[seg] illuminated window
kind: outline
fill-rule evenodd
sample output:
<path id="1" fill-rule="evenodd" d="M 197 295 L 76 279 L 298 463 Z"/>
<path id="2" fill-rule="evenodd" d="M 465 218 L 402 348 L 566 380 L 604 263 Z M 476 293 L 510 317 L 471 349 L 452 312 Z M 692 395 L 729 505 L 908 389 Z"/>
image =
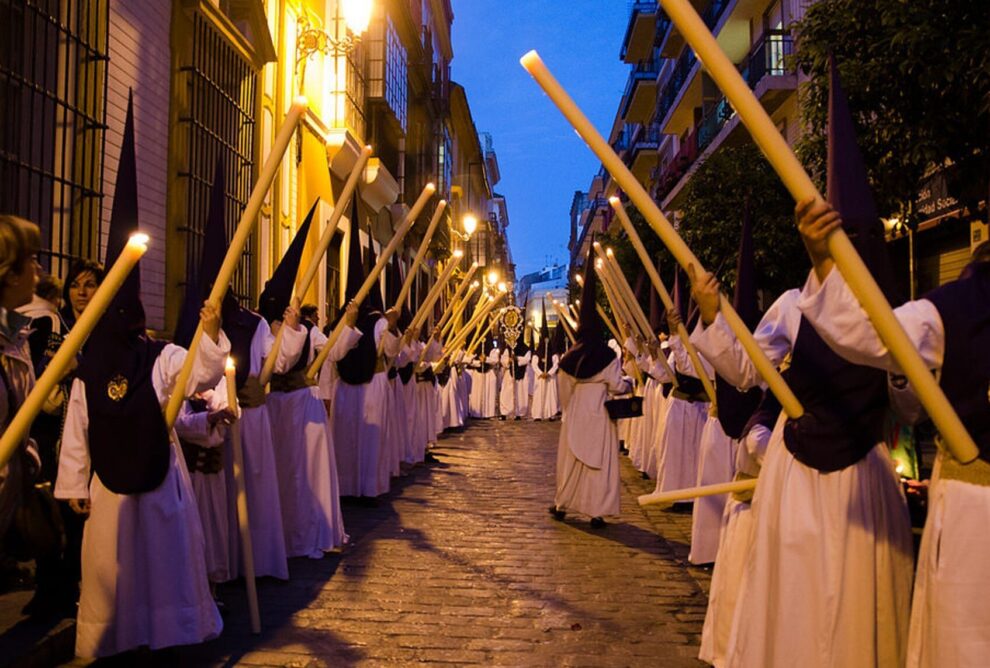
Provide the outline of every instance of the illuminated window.
<path id="1" fill-rule="evenodd" d="M 393 113 L 403 133 L 407 131 L 407 53 L 402 44 L 391 18 L 387 16 L 373 22 L 369 28 L 368 49 L 368 97 L 374 99 L 382 99 Z"/>

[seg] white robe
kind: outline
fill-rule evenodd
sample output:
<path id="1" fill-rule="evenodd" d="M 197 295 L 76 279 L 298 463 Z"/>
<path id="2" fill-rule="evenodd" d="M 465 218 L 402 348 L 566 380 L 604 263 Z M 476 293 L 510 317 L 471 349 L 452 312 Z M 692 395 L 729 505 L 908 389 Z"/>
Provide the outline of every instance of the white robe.
<path id="1" fill-rule="evenodd" d="M 727 666 L 896 666 L 904 663 L 912 570 L 912 539 L 905 500 L 884 444 L 879 444 L 858 462 L 839 471 L 824 473 L 800 463 L 783 445 L 782 428 L 778 428 L 770 443 L 752 505 L 756 520 L 752 559 L 748 562 L 739 596 L 747 605 L 737 606 L 727 657 Z M 757 372 L 720 314 L 709 328 L 697 327 L 691 339 L 723 378 L 742 390 L 760 383 Z M 800 323 L 796 289 L 783 294 L 767 312 L 753 335 L 772 363 L 778 366 L 792 349 Z"/>
<path id="2" fill-rule="evenodd" d="M 496 368 L 499 363 L 499 353 L 497 349 L 492 349 L 484 360 L 489 366 L 489 370 L 482 373 L 480 363 L 478 371 L 472 371 L 473 377 L 471 387 L 470 404 L 471 416 L 485 419 L 495 417 L 498 394 L 498 381 Z"/>
<path id="3" fill-rule="evenodd" d="M 231 530 L 228 517 L 227 481 L 222 469 L 213 475 L 195 471 L 189 471 L 190 480 L 197 502 L 205 543 L 205 556 L 208 580 L 212 583 L 225 582 L 233 578 L 229 555 L 229 538 Z M 210 425 L 208 419 L 209 413 L 227 408 L 225 379 L 222 379 L 216 390 L 208 390 L 202 393 L 207 409 L 202 412 L 193 412 L 188 401 L 184 402 L 176 419 L 175 430 L 178 437 L 184 441 L 203 448 L 224 448 L 227 427 L 222 425 Z"/>
<path id="4" fill-rule="evenodd" d="M 559 355 L 553 354 L 551 358 L 551 366 L 544 372 L 539 370 L 540 360 L 539 356 L 534 356 L 531 365 L 536 371 L 535 385 L 532 402 L 531 415 L 534 420 L 545 420 L 556 416 L 560 409 L 556 377 L 558 372 Z M 541 376 L 546 373 L 546 377 Z"/>
<path id="5" fill-rule="evenodd" d="M 528 414 L 529 404 L 528 379 L 526 375 L 520 380 L 516 380 L 513 371 L 513 360 L 517 367 L 528 367 L 532 357 L 532 353 L 528 352 L 523 356 L 517 356 L 508 350 L 504 350 L 501 356 L 501 365 L 503 369 L 502 385 L 499 397 L 499 414 L 506 417 L 524 417 Z"/>
<path id="6" fill-rule="evenodd" d="M 709 415 L 703 428 L 700 440 L 697 486 L 709 485 L 731 481 L 735 473 L 734 462 L 738 443 L 726 435 L 717 417 Z M 720 530 L 724 508 L 729 496 L 724 494 L 701 497 L 695 500 L 692 515 L 691 548 L 688 559 L 692 564 L 705 564 L 715 561 L 718 548 Z"/>
<path id="7" fill-rule="evenodd" d="M 751 502 L 729 497 L 722 516 L 718 548 L 711 583 L 708 606 L 702 632 L 699 659 L 720 668 L 724 666 L 738 595 L 746 565 L 750 558 L 755 522 Z M 752 477 L 758 476 L 772 431 L 764 425 L 757 424 L 743 438 L 736 452 L 736 467 L 738 471 Z"/>
<path id="8" fill-rule="evenodd" d="M 929 489 L 929 509 L 919 555 L 911 616 L 907 665 L 912 668 L 935 668 L 943 666 L 986 666 L 990 655 L 990 575 L 986 563 L 990 548 L 990 488 L 957 480 L 943 480 L 940 475 L 944 453 L 940 450 Z M 899 372 L 899 368 L 882 342 L 838 271 L 834 269 L 821 285 L 813 275 L 798 306 L 834 350 L 847 359 L 862 364 Z M 924 298 L 906 303 L 895 310 L 895 315 L 929 368 L 940 369 L 944 360 L 945 334 L 941 318 L 933 303 Z"/>
<path id="9" fill-rule="evenodd" d="M 389 398 L 389 411 L 387 416 L 386 433 L 386 444 L 388 449 L 390 473 L 393 478 L 401 474 L 401 463 L 405 460 L 407 451 L 410 447 L 410 431 L 411 427 L 404 385 L 400 377 L 396 374 L 394 378 L 388 378 Z M 392 366 L 400 368 L 411 362 L 409 347 L 401 345 L 401 338 L 396 338 L 392 350 L 395 354 L 390 357 Z"/>
<path id="10" fill-rule="evenodd" d="M 424 461 L 427 447 L 435 442 L 438 433 L 439 395 L 436 382 L 416 380 L 415 374 L 410 383 L 414 383 L 415 389 L 414 429 L 413 458 L 415 464 Z M 426 352 L 423 358 L 424 364 L 431 365 L 442 356 L 442 345 L 432 338 L 425 344 L 421 342 L 416 346 L 417 361 L 425 346 Z"/>
<path id="11" fill-rule="evenodd" d="M 708 417 L 709 402 L 692 402 L 676 397 L 673 390 L 670 396 L 658 455 L 657 492 L 672 491 L 692 487 L 696 484 L 698 473 L 698 461 L 702 432 Z M 673 361 L 672 366 L 678 373 L 697 379 L 697 373 L 680 339 L 673 338 L 670 345 Z M 702 358 L 702 364 L 711 378 L 711 368 Z"/>
<path id="12" fill-rule="evenodd" d="M 287 392 L 271 392 L 266 396 L 276 453 L 285 546 L 288 557 L 304 556 L 315 559 L 321 558 L 325 552 L 341 547 L 346 540 L 339 500 L 339 490 L 334 455 L 334 442 L 327 424 L 326 410 L 314 387 L 305 387 Z M 328 340 L 315 326 L 309 330 L 308 365 Z M 356 331 L 348 328 L 338 340 L 330 354 L 332 360 L 342 356 L 354 343 L 350 336 Z M 285 338 L 299 333 L 289 330 Z"/>
<path id="13" fill-rule="evenodd" d="M 617 516 L 620 511 L 620 475 L 618 453 L 618 439 L 614 422 L 609 419 L 604 404 L 611 394 L 621 394 L 629 391 L 630 383 L 622 376 L 621 363 L 617 360 L 589 379 L 579 380 L 562 371 L 558 375 L 563 411 L 557 458 L 555 507 L 563 511 L 575 511 L 591 517 Z"/>
<path id="14" fill-rule="evenodd" d="M 389 397 L 388 375 L 384 370 L 374 373 L 370 381 L 359 385 L 348 384 L 341 378 L 337 383 L 332 408 L 333 412 L 330 424 L 336 449 L 336 457 L 341 496 L 359 496 L 374 497 L 388 492 L 390 480 L 390 462 L 386 446 L 386 419 Z M 377 350 L 387 326 L 385 318 L 379 318 L 372 333 Z M 360 341 L 360 332 L 351 330 L 354 336 L 352 347 Z"/>
<path id="15" fill-rule="evenodd" d="M 196 499 L 177 439 L 172 432 L 169 469 L 162 484 L 151 492 L 120 496 L 104 487 L 98 475 L 91 475 L 88 436 L 88 414 L 84 382 L 78 378 L 73 381 L 62 440 L 55 496 L 61 499 L 91 499 L 91 512 L 84 529 L 82 547 L 82 577 L 76 632 L 76 654 L 81 657 L 109 656 L 143 646 L 156 649 L 170 646 L 199 643 L 218 636 L 223 626 L 210 592 L 204 555 L 205 543 Z M 216 386 L 231 346 L 223 334 L 218 346 L 204 333 L 185 394 L 189 396 Z M 182 347 L 167 345 L 154 363 L 151 381 L 160 403 L 166 403 L 187 353 Z"/>
<path id="16" fill-rule="evenodd" d="M 276 448 L 268 404 L 262 406 L 241 408 L 240 429 L 244 461 L 244 474 L 255 571 L 256 576 L 269 576 L 285 580 L 289 577 L 279 481 L 279 467 L 294 465 L 287 448 Z M 231 579 L 243 575 L 242 549 L 238 524 L 232 450 L 228 446 L 225 458 L 225 472 L 228 495 L 229 549 Z M 265 358 L 269 355 L 275 338 L 267 321 L 261 317 L 251 342 L 249 376 L 259 377 Z M 274 373 L 284 373 L 296 364 L 305 342 L 305 330 L 286 330 L 274 367 Z M 226 392 L 226 381 L 222 380 L 217 392 Z"/>

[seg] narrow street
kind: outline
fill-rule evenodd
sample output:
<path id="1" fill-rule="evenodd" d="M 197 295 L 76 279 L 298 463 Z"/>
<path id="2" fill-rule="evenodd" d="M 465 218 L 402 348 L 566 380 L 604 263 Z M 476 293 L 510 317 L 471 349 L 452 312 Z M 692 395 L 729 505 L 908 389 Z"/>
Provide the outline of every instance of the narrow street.
<path id="1" fill-rule="evenodd" d="M 706 570 L 686 567 L 691 514 L 638 507 L 635 496 L 653 488 L 623 459 L 622 517 L 601 530 L 591 530 L 586 518 L 568 518 L 564 524 L 554 521 L 547 512 L 553 493 L 558 422 L 474 422 L 464 433 L 445 436 L 437 452 L 440 463 L 413 471 L 375 508 L 345 505 L 345 521 L 352 542 L 344 552 L 318 561 L 290 560 L 291 582 L 259 582 L 264 631 L 259 637 L 249 634 L 245 600 L 240 587 L 223 591 L 229 611 L 223 636 L 210 644 L 180 651 L 184 664 L 213 665 L 337 666 L 426 663 L 518 665 L 628 666 L 695 666 L 710 574 Z"/>

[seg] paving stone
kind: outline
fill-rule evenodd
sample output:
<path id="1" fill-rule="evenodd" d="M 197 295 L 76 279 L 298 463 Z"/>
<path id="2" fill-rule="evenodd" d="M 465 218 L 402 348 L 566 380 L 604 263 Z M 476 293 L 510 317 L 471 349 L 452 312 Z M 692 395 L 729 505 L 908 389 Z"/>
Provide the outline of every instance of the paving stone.
<path id="1" fill-rule="evenodd" d="M 586 518 L 571 517 L 556 523 L 546 511 L 553 498 L 558 422 L 474 422 L 465 432 L 441 439 L 437 452 L 440 464 L 417 468 L 393 483 L 393 491 L 372 508 L 344 504 L 344 516 L 351 542 L 344 551 L 319 560 L 291 559 L 289 583 L 261 580 L 259 586 L 264 630 L 258 637 L 249 634 L 243 588 L 234 585 L 221 590 L 230 611 L 222 637 L 207 644 L 181 650 L 182 665 L 330 666 L 465 664 L 528 666 L 701 666 L 696 658 L 711 572 L 688 564 L 691 513 L 661 508 L 639 508 L 635 497 L 654 488 L 622 458 L 622 513 L 601 530 L 591 529 Z"/>

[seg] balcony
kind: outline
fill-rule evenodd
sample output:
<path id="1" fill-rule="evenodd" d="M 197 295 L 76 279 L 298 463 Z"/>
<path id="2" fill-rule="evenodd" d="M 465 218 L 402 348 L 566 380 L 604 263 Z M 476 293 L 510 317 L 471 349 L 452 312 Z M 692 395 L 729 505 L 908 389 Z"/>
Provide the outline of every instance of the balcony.
<path id="1" fill-rule="evenodd" d="M 689 48 L 683 50 L 670 76 L 665 83 L 658 99 L 655 120 L 662 124 L 673 107 L 697 60 L 693 51 Z"/>
<path id="2" fill-rule="evenodd" d="M 625 160 L 630 169 L 639 181 L 644 184 L 649 180 L 649 176 L 659 159 L 658 152 L 663 136 L 659 126 L 655 124 L 639 126 L 633 136 L 630 148 L 626 155 Z"/>
<path id="3" fill-rule="evenodd" d="M 657 21 L 658 3 L 654 0 L 636 0 L 631 6 L 629 23 L 624 38 L 620 58 L 630 64 L 649 58 L 657 35 Z"/>
<path id="4" fill-rule="evenodd" d="M 708 147 L 728 121 L 734 116 L 735 112 L 731 106 L 725 98 L 721 98 L 703 117 L 697 128 L 698 146 L 698 153 L 702 152 Z"/>
<path id="5" fill-rule="evenodd" d="M 793 54 L 793 37 L 786 31 L 774 30 L 766 33 L 754 46 L 740 71 L 744 78 L 768 111 L 771 114 L 797 86 L 796 74 L 788 67 L 787 59 Z"/>
<path id="6" fill-rule="evenodd" d="M 692 132 L 682 141 L 678 151 L 668 165 L 660 173 L 655 185 L 655 198 L 658 202 L 663 200 L 669 192 L 671 192 L 698 157 L 698 132 Z"/>
<path id="7" fill-rule="evenodd" d="M 657 80 L 662 67 L 662 61 L 658 59 L 640 61 L 631 70 L 624 94 L 620 114 L 627 123 L 644 123 L 649 121 L 652 114 L 657 92 Z"/>

